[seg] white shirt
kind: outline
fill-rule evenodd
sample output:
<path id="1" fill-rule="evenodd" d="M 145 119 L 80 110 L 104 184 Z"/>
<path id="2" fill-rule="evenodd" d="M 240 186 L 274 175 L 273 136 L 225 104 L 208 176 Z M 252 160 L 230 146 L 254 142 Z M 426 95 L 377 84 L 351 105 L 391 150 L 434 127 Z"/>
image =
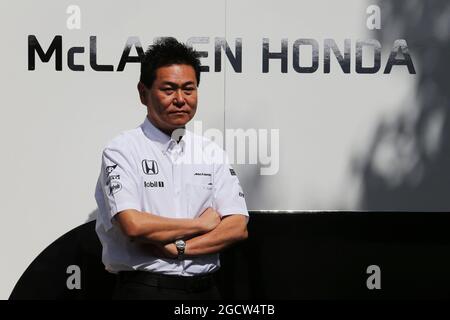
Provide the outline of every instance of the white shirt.
<path id="1" fill-rule="evenodd" d="M 112 140 L 103 151 L 101 172 L 97 184 L 95 195 L 99 210 L 96 226 L 96 230 L 103 247 L 102 260 L 107 270 L 114 273 L 127 270 L 142 270 L 166 274 L 189 276 L 211 272 L 220 267 L 219 254 L 213 254 L 181 260 L 160 258 L 152 256 L 125 235 L 114 218 L 117 213 L 126 209 L 131 209 L 171 218 L 197 218 L 207 207 L 212 207 L 222 216 L 233 214 L 240 214 L 249 217 L 243 193 L 237 177 L 226 158 L 225 152 L 210 140 L 186 131 L 179 143 L 158 129 L 147 118 L 139 128 L 124 132 Z"/>

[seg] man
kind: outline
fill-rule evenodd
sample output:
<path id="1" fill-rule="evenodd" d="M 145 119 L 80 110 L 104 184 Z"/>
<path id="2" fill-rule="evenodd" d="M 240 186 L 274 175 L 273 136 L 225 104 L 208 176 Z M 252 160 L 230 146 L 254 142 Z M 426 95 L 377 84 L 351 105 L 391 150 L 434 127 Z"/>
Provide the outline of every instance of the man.
<path id="1" fill-rule="evenodd" d="M 102 167 L 95 194 L 99 209 L 96 230 L 103 246 L 103 262 L 107 270 L 118 274 L 118 281 L 114 295 L 116 299 L 218 299 L 220 296 L 214 283 L 213 275 L 220 267 L 218 252 L 236 242 L 246 239 L 248 215 L 243 193 L 235 173 L 226 160 L 225 152 L 212 142 L 185 129 L 185 125 L 194 117 L 197 106 L 197 89 L 200 79 L 200 63 L 197 52 L 172 38 L 165 38 L 150 46 L 142 59 L 140 81 L 138 85 L 140 100 L 147 108 L 147 117 L 140 127 L 124 132 L 109 143 L 103 152 Z"/>

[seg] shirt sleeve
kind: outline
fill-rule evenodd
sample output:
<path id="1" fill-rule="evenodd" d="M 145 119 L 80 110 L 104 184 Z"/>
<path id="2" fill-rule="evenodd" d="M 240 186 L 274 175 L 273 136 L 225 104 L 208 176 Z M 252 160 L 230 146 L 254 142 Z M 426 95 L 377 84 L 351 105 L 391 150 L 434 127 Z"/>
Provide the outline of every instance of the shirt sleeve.
<path id="1" fill-rule="evenodd" d="M 109 230 L 112 226 L 112 219 L 117 213 L 127 209 L 133 209 L 141 211 L 142 209 L 140 205 L 138 189 L 138 179 L 135 166 L 130 156 L 127 156 L 126 153 L 118 148 L 110 148 L 104 150 L 102 156 L 102 162 L 101 171 L 98 182 L 97 189 L 99 194 L 97 200 L 100 212 L 103 218 L 104 226 Z M 104 199 L 98 199 L 102 197 Z"/>
<path id="2" fill-rule="evenodd" d="M 249 216 L 243 191 L 236 174 L 234 170 L 231 166 L 224 152 L 222 150 L 222 157 L 223 161 L 217 162 L 215 164 L 214 187 L 214 208 L 222 217 L 233 214 L 240 214 L 248 217 Z"/>

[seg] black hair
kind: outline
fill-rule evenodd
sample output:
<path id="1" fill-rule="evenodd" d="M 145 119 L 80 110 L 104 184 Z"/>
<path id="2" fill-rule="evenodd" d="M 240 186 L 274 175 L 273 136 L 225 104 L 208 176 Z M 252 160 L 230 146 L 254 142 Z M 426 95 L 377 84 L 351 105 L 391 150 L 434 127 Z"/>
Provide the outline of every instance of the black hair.
<path id="1" fill-rule="evenodd" d="M 183 64 L 192 66 L 195 70 L 197 85 L 199 85 L 200 79 L 200 73 L 201 65 L 198 52 L 191 47 L 179 42 L 174 37 L 165 37 L 167 38 L 162 38 L 157 41 L 146 50 L 141 60 L 140 78 L 140 82 L 144 84 L 147 88 L 151 87 L 156 77 L 156 71 L 158 68 L 175 64 Z"/>

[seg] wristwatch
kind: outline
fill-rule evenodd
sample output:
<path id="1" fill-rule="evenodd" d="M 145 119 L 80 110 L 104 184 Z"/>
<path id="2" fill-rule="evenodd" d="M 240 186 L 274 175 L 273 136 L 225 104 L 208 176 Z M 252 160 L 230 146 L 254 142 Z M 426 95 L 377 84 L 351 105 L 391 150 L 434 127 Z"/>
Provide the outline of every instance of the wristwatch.
<path id="1" fill-rule="evenodd" d="M 180 239 L 178 240 L 176 240 L 175 243 L 176 249 L 177 247 L 178 254 L 177 258 L 180 259 L 182 259 L 185 251 L 186 246 L 186 242 L 184 240 Z"/>

